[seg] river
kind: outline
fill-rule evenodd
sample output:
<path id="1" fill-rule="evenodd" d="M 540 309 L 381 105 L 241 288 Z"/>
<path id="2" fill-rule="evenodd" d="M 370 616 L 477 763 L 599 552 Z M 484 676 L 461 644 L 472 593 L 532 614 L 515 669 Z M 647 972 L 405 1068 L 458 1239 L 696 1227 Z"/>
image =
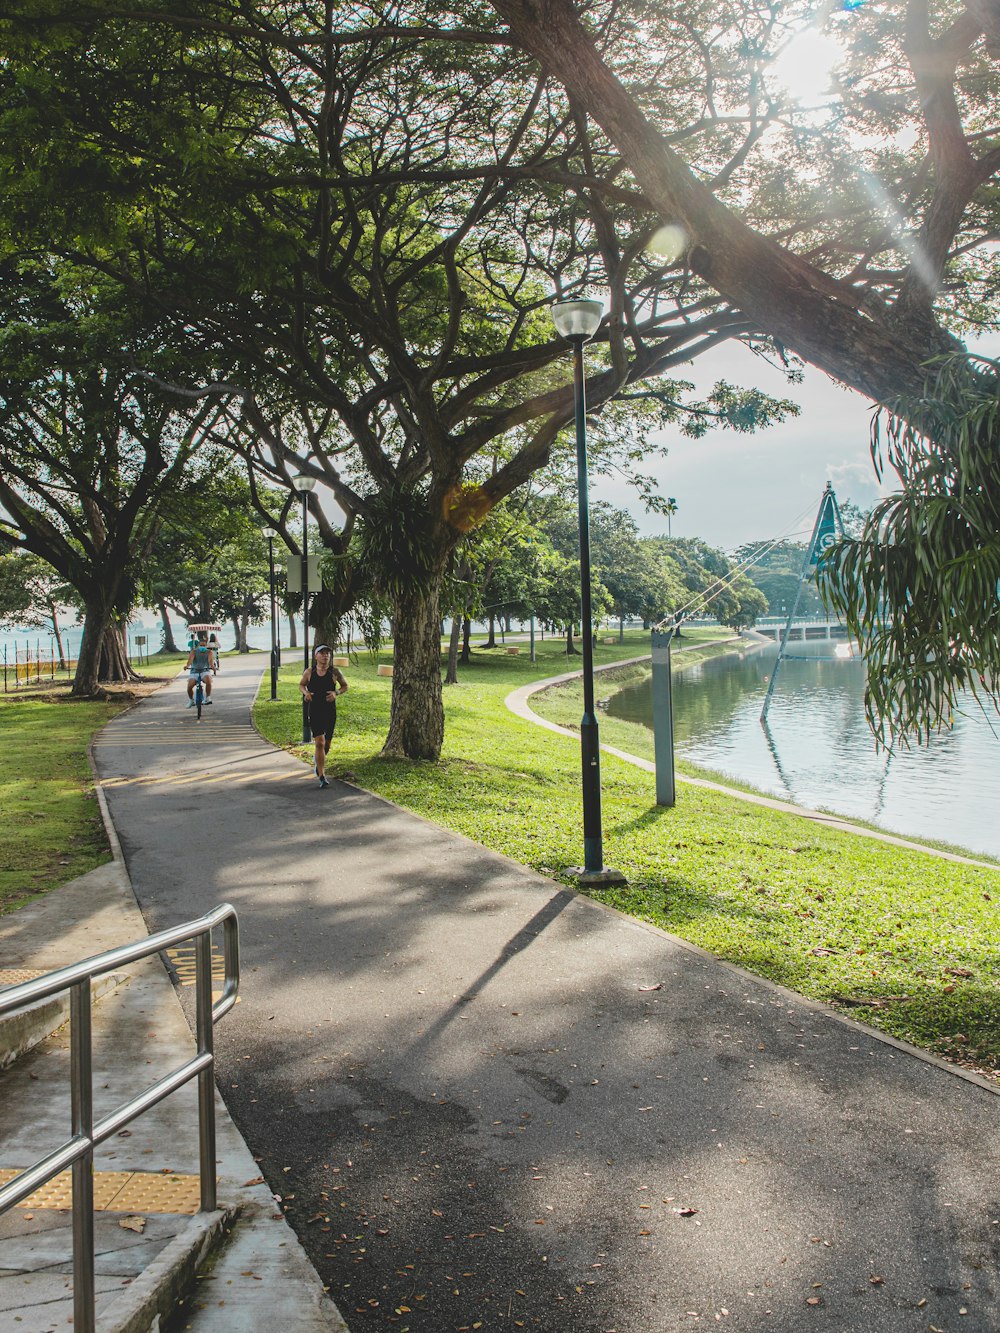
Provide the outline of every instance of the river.
<path id="1" fill-rule="evenodd" d="M 690 667 L 674 676 L 675 745 L 678 756 L 805 807 L 832 810 L 899 833 L 936 839 L 1000 857 L 1000 717 L 985 714 L 970 697 L 949 730 L 935 736 L 929 746 L 878 753 L 864 717 L 864 666 L 860 661 L 833 658 L 835 643 L 790 643 L 794 658 L 783 661 L 765 727 L 758 720 L 777 653 L 774 647 L 733 654 Z M 651 726 L 652 706 L 649 679 L 619 692 L 608 702 L 607 714 Z"/>

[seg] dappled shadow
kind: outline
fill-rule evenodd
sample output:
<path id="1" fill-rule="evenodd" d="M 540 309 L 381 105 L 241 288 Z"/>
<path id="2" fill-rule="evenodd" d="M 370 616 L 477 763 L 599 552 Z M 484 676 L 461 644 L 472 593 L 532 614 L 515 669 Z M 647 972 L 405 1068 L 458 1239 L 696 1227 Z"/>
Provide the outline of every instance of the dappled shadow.
<path id="1" fill-rule="evenodd" d="M 237 756 L 241 781 L 213 786 L 224 756 L 204 753 L 205 785 L 123 784 L 109 793 L 137 893 L 151 928 L 196 915 L 225 898 L 240 911 L 243 963 L 242 1001 L 217 1030 L 220 1086 L 264 1173 L 352 1327 L 434 1333 L 451 1328 L 536 1328 L 551 1333 L 672 1333 L 691 1317 L 736 1328 L 890 1333 L 956 1322 L 960 1305 L 974 1310 L 984 1329 L 997 1323 L 998 1165 L 993 1095 L 891 1048 L 805 1003 L 341 782 L 323 793 L 297 761 L 262 746 Z M 124 757 L 105 754 L 117 773 Z"/>

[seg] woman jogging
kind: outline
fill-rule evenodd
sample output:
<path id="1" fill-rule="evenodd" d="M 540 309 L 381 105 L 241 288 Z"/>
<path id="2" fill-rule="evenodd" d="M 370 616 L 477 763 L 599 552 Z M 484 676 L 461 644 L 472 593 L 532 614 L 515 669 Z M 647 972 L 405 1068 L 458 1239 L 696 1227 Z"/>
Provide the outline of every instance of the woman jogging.
<path id="1" fill-rule="evenodd" d="M 336 698 L 348 690 L 347 681 L 337 667 L 332 666 L 332 651 L 328 645 L 319 645 L 314 649 L 312 667 L 303 673 L 299 683 L 300 691 L 308 705 L 309 725 L 315 748 L 314 768 L 321 788 L 329 787 L 329 783 L 325 775 L 325 760 L 328 753 L 336 723 Z"/>

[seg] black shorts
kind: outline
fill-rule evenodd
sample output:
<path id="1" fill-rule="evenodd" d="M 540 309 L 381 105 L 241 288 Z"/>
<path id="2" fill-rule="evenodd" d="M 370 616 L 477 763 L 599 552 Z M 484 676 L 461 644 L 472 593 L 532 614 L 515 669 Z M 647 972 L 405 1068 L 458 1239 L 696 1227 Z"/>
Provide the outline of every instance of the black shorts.
<path id="1" fill-rule="evenodd" d="M 336 703 L 323 702 L 322 706 L 317 707 L 315 700 L 309 707 L 309 724 L 313 739 L 323 736 L 327 742 L 331 742 L 336 724 Z"/>

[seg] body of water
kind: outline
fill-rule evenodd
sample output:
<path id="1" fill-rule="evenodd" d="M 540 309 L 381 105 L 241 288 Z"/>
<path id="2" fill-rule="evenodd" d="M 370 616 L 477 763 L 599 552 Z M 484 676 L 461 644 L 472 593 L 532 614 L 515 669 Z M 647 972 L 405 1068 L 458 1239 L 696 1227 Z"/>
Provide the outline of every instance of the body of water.
<path id="1" fill-rule="evenodd" d="M 54 638 L 47 632 L 28 629 L 14 629 L 0 632 L 0 659 L 5 649 L 9 663 L 14 663 L 15 652 L 22 654 L 29 648 L 33 659 L 38 651 L 47 662 L 54 645 Z M 159 650 L 162 640 L 162 632 L 159 620 L 145 619 L 130 623 L 128 629 L 129 651 L 138 660 L 141 646 L 136 644 L 137 637 L 145 637 L 146 643 L 141 648 L 142 654 L 154 654 Z M 70 658 L 76 657 L 82 634 L 82 626 L 73 624 L 60 629 L 65 651 Z M 262 625 L 251 625 L 248 629 L 248 643 L 253 648 L 270 649 L 270 622 Z M 175 643 L 182 652 L 186 649 L 188 635 L 184 621 L 173 621 Z M 223 651 L 231 650 L 235 645 L 235 636 L 231 624 L 224 623 L 219 638 Z M 280 628 L 283 645 L 288 642 L 288 626 L 286 618 L 282 620 Z M 301 636 L 301 625 L 297 622 L 297 630 Z"/>
<path id="2" fill-rule="evenodd" d="M 928 747 L 878 753 L 864 717 L 865 666 L 857 659 L 833 659 L 834 643 L 791 643 L 794 658 L 783 661 L 765 726 L 758 720 L 777 655 L 775 647 L 753 650 L 697 664 L 675 676 L 673 685 L 675 745 L 678 756 L 809 808 L 832 810 L 901 833 L 942 840 L 1000 857 L 1000 719 L 969 699 L 951 729 L 936 736 Z M 651 690 L 649 680 L 619 692 L 608 704 L 608 714 L 652 726 Z"/>

